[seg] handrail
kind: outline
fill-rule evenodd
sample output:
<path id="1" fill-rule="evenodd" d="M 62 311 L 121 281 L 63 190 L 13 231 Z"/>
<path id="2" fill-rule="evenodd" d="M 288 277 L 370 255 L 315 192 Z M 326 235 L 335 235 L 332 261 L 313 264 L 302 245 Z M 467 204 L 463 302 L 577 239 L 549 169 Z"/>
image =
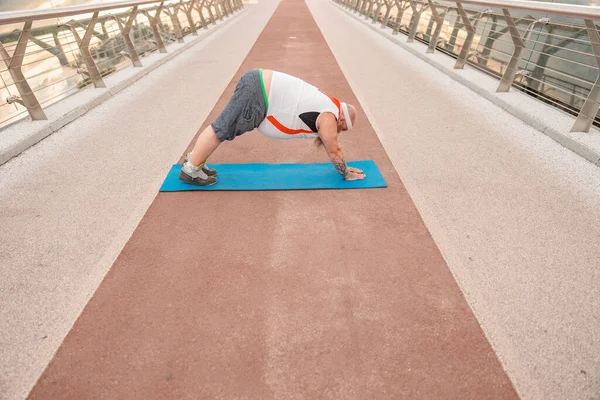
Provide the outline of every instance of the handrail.
<path id="1" fill-rule="evenodd" d="M 80 15 L 92 14 L 86 27 L 79 20 L 76 25 L 84 29 L 83 38 L 75 25 L 65 20 L 58 22 L 56 29 L 70 31 L 78 48 L 84 68 L 79 68 L 78 72 L 86 76 L 96 88 L 104 88 L 103 73 L 99 69 L 90 47 L 92 37 L 96 35 L 95 27 L 98 22 L 103 25 L 107 19 L 116 19 L 113 14 L 99 16 L 100 12 L 118 9 L 127 9 L 123 14 L 126 18 L 123 22 L 117 17 L 116 21 L 126 48 L 125 54 L 131 61 L 134 67 L 141 67 L 142 65 L 131 37 L 133 24 L 139 14 L 145 15 L 152 30 L 153 40 L 159 52 L 166 54 L 167 50 L 161 36 L 161 17 L 164 11 L 169 15 L 179 42 L 184 43 L 183 35 L 179 19 L 179 13 L 186 14 L 192 36 L 197 36 L 196 27 L 192 17 L 192 9 L 198 12 L 203 28 L 208 30 L 207 23 L 202 14 L 204 8 L 209 13 L 211 22 L 216 25 L 216 19 L 222 19 L 244 8 L 242 0 L 126 0 L 58 8 L 0 13 L 0 25 L 23 23 L 23 27 L 18 34 L 17 43 L 11 55 L 0 40 L 0 58 L 5 64 L 20 96 L 12 95 L 6 99 L 8 104 L 17 103 L 25 107 L 33 121 L 47 119 L 42 107 L 26 78 L 23 69 L 23 64 L 35 21 Z M 152 7 L 143 9 L 139 6 L 150 5 L 157 5 L 154 15 L 148 13 Z M 55 36 L 57 55 L 63 52 L 59 40 Z"/>
<path id="2" fill-rule="evenodd" d="M 435 31 L 430 32 L 426 53 L 434 53 L 449 9 L 457 10 L 458 16 L 453 29 L 457 32 L 461 29 L 467 31 L 461 47 L 454 68 L 461 69 L 466 65 L 471 54 L 479 53 L 472 50 L 478 19 L 468 14 L 463 5 L 486 7 L 484 11 L 476 13 L 480 18 L 493 12 L 493 8 L 500 9 L 509 34 L 513 43 L 513 53 L 504 70 L 500 72 L 501 78 L 496 92 L 508 92 L 519 75 L 526 75 L 530 72 L 520 67 L 519 63 L 522 59 L 522 54 L 530 40 L 529 33 L 531 28 L 538 24 L 544 26 L 550 23 L 549 17 L 538 18 L 531 22 L 523 34 L 517 27 L 517 22 L 510 13 L 516 10 L 562 17 L 582 19 L 584 23 L 581 29 L 587 33 L 596 69 L 600 69 L 600 34 L 596 21 L 600 21 L 600 7 L 596 6 L 579 5 L 521 0 L 396 0 L 332 0 L 361 15 L 375 23 L 381 15 L 382 7 L 387 8 L 381 27 L 387 27 L 391 9 L 395 5 L 398 9 L 393 26 L 393 35 L 397 34 L 402 26 L 403 13 L 407 10 L 412 9 L 411 21 L 407 27 L 408 35 L 407 42 L 413 42 L 423 13 L 427 8 L 431 14 L 429 29 L 436 25 Z M 600 108 L 600 76 L 597 77 L 571 129 L 572 132 L 589 132 L 591 127 Z M 446 9 L 440 13 L 435 7 Z"/>
<path id="3" fill-rule="evenodd" d="M 600 19 L 600 7 L 596 6 L 579 5 L 560 3 L 541 2 L 522 0 L 460 0 L 459 3 L 492 7 L 496 7 L 508 9 L 515 9 L 529 11 L 548 13 L 556 15 L 579 18 L 586 19 Z M 444 1 L 443 3 L 454 3 L 456 2 Z"/>
<path id="4" fill-rule="evenodd" d="M 91 13 L 98 11 L 104 11 L 121 8 L 145 5 L 155 3 L 163 2 L 165 0 L 130 0 L 126 1 L 121 1 L 110 3 L 99 3 L 80 6 L 72 6 L 47 9 L 7 12 L 0 12 L 0 25 L 55 18 Z"/>

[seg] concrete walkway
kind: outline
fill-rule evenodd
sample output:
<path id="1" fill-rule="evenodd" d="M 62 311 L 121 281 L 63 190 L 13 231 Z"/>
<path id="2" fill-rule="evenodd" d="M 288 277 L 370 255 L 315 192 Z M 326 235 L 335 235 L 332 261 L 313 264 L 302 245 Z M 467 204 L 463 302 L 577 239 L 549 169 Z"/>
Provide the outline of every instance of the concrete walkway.
<path id="1" fill-rule="evenodd" d="M 247 5 L 247 12 L 207 38 L 79 119 L 0 167 L 0 399 L 22 399 L 30 391 L 147 210 L 171 164 L 176 161 L 192 138 L 237 70 L 277 6 L 277 1 L 263 1 L 255 5 Z"/>
<path id="2" fill-rule="evenodd" d="M 412 57 L 323 0 L 265 0 L 249 7 L 247 14 L 0 169 L 0 398 L 13 399 L 34 398 L 453 398 L 594 399 L 600 392 L 600 322 L 599 303 L 600 170 Z M 242 73 L 251 67 L 277 68 L 311 81 L 326 92 L 359 105 L 360 120 L 357 128 L 341 141 L 350 159 L 372 158 L 378 163 L 390 187 L 386 189 L 347 191 L 224 193 L 156 193 L 171 163 L 181 156 L 196 132 L 214 118 L 223 107 Z M 254 132 L 219 148 L 213 162 L 326 162 L 326 155 L 306 141 L 274 142 Z"/>
<path id="3" fill-rule="evenodd" d="M 600 206 L 600 169 L 518 120 L 364 26 L 328 2 L 308 0 L 311 10 L 336 58 L 368 116 L 482 327 L 521 397 L 525 399 L 600 399 Z"/>
<path id="4" fill-rule="evenodd" d="M 195 192 L 159 193 L 141 222 L 34 389 L 30 398 L 182 398 L 363 398 L 441 397 L 506 398 L 517 397 L 513 388 L 462 295 L 376 135 L 361 111 L 361 128 L 343 136 L 347 156 L 356 159 L 375 159 L 391 187 L 381 190 L 254 192 Z M 356 99 L 303 0 L 290 0 L 282 2 L 204 124 L 208 123 L 222 110 L 240 76 L 250 68 L 263 67 L 286 71 L 316 84 L 321 90 L 356 104 Z M 280 142 L 252 133 L 219 149 L 213 162 L 298 162 L 323 161 L 327 156 L 308 141 Z"/>

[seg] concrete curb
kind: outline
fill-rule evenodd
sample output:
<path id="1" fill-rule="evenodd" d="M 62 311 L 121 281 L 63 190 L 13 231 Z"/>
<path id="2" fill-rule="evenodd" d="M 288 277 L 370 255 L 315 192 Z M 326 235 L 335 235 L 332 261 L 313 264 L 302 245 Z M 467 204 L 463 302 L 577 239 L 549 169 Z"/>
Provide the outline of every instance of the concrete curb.
<path id="1" fill-rule="evenodd" d="M 203 33 L 198 30 L 198 37 L 178 49 L 168 53 L 159 60 L 141 70 L 136 74 L 127 79 L 108 88 L 106 92 L 71 110 L 54 121 L 45 121 L 48 123 L 44 127 L 32 133 L 22 140 L 0 152 L 0 166 L 21 153 L 62 128 L 88 112 L 125 89 L 143 77 L 177 56 L 183 52 L 206 38 L 242 15 L 248 10 L 245 8 L 237 13 Z"/>
<path id="2" fill-rule="evenodd" d="M 386 34 L 377 26 L 353 13 L 337 3 L 331 2 L 337 7 L 358 21 L 422 60 L 439 70 L 451 78 L 460 83 L 535 129 L 551 138 L 558 143 L 579 155 L 595 165 L 600 167 L 600 152 L 589 147 L 582 143 L 575 140 L 549 125 L 535 119 L 532 115 L 513 105 L 500 97 L 451 70 L 429 57 L 427 53 L 420 52 L 400 40 Z"/>

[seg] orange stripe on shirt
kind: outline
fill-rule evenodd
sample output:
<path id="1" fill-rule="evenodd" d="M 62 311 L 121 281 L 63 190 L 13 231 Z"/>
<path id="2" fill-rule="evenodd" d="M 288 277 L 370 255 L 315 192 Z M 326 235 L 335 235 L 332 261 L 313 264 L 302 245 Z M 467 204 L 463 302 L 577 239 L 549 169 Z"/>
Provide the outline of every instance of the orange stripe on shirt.
<path id="1" fill-rule="evenodd" d="M 337 108 L 338 110 L 338 114 L 337 119 L 339 120 L 341 117 L 341 112 L 342 114 L 341 107 L 341 103 L 337 98 L 327 95 L 326 93 L 319 89 L 319 91 L 328 97 L 334 104 Z"/>
<path id="2" fill-rule="evenodd" d="M 296 134 L 305 133 L 315 134 L 315 132 L 308 130 L 299 129 L 295 130 L 289 128 L 280 123 L 274 116 L 267 116 L 267 119 L 278 129 L 282 132 L 286 134 L 292 135 Z"/>
<path id="3" fill-rule="evenodd" d="M 337 98 L 328 96 L 336 106 L 338 110 L 338 121 L 341 116 L 341 105 L 340 101 Z"/>

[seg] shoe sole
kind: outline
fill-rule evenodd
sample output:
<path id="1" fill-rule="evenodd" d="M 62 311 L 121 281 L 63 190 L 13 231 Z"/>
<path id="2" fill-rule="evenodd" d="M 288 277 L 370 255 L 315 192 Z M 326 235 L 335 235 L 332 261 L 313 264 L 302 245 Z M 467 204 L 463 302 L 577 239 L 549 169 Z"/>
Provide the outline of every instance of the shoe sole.
<path id="1" fill-rule="evenodd" d="M 179 179 L 184 182 L 187 183 L 199 186 L 211 186 L 217 183 L 217 179 L 213 177 L 214 181 L 213 180 L 199 181 L 189 176 L 182 171 L 179 174 Z"/>

